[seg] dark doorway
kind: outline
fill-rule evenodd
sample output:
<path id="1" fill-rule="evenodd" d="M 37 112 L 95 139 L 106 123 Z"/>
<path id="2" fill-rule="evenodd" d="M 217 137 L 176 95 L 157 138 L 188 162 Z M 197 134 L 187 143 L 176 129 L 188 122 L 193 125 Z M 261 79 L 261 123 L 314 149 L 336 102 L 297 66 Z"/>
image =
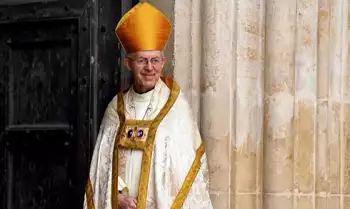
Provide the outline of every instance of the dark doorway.
<path id="1" fill-rule="evenodd" d="M 114 28 L 126 6 L 125 0 L 73 0 L 0 0 L 0 208 L 9 209 L 75 209 L 82 208 L 84 189 L 94 144 L 102 116 L 108 103 L 120 88 L 123 78 L 120 68 L 120 47 L 114 35 Z"/>

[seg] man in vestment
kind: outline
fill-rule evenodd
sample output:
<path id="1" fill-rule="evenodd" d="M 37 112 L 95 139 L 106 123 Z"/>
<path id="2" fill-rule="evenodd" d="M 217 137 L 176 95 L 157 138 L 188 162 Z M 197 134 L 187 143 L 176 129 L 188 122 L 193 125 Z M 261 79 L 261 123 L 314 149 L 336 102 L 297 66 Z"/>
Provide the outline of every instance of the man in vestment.
<path id="1" fill-rule="evenodd" d="M 119 92 L 108 105 L 101 124 L 91 163 L 84 201 L 84 209 L 180 209 L 211 209 L 212 205 L 209 194 L 209 183 L 207 162 L 203 143 L 197 126 L 193 118 L 190 107 L 179 87 L 173 79 L 161 77 L 162 71 L 165 61 L 163 50 L 171 32 L 170 23 L 162 13 L 150 4 L 144 2 L 136 5 L 122 17 L 115 30 L 117 37 L 127 53 L 123 63 L 133 73 L 133 84 L 129 89 Z"/>

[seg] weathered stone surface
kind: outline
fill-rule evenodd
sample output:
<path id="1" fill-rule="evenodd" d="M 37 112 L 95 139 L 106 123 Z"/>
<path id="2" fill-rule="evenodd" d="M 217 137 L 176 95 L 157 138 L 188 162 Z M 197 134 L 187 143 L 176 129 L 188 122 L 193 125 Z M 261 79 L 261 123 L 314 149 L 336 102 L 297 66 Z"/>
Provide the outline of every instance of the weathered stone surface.
<path id="1" fill-rule="evenodd" d="M 345 209 L 350 208 L 350 165 L 350 60 L 350 40 L 348 20 L 349 0 L 291 0 L 285 1 L 263 0 L 177 0 L 171 1 L 151 0 L 156 6 L 160 6 L 172 19 L 174 33 L 166 53 L 171 55 L 172 68 L 167 72 L 172 72 L 189 100 L 200 128 L 207 150 L 212 182 L 211 191 L 215 208 L 280 209 Z"/>

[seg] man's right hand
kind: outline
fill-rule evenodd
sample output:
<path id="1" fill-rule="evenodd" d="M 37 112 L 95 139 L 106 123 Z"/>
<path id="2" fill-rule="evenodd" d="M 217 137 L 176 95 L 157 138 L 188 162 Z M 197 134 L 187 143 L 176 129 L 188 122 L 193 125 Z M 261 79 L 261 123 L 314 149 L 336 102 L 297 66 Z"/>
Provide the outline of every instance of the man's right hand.
<path id="1" fill-rule="evenodd" d="M 121 194 L 118 194 L 118 205 L 120 209 L 136 209 L 137 201 L 134 197 L 129 196 Z"/>

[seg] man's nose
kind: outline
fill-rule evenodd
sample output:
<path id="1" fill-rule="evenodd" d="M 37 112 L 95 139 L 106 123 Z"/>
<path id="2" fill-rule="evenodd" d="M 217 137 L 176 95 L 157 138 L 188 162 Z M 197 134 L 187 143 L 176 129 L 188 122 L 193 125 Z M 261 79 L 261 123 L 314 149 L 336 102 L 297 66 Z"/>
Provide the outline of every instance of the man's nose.
<path id="1" fill-rule="evenodd" d="M 150 60 L 148 60 L 146 66 L 145 65 L 146 69 L 151 70 L 152 68 L 152 64 Z"/>

